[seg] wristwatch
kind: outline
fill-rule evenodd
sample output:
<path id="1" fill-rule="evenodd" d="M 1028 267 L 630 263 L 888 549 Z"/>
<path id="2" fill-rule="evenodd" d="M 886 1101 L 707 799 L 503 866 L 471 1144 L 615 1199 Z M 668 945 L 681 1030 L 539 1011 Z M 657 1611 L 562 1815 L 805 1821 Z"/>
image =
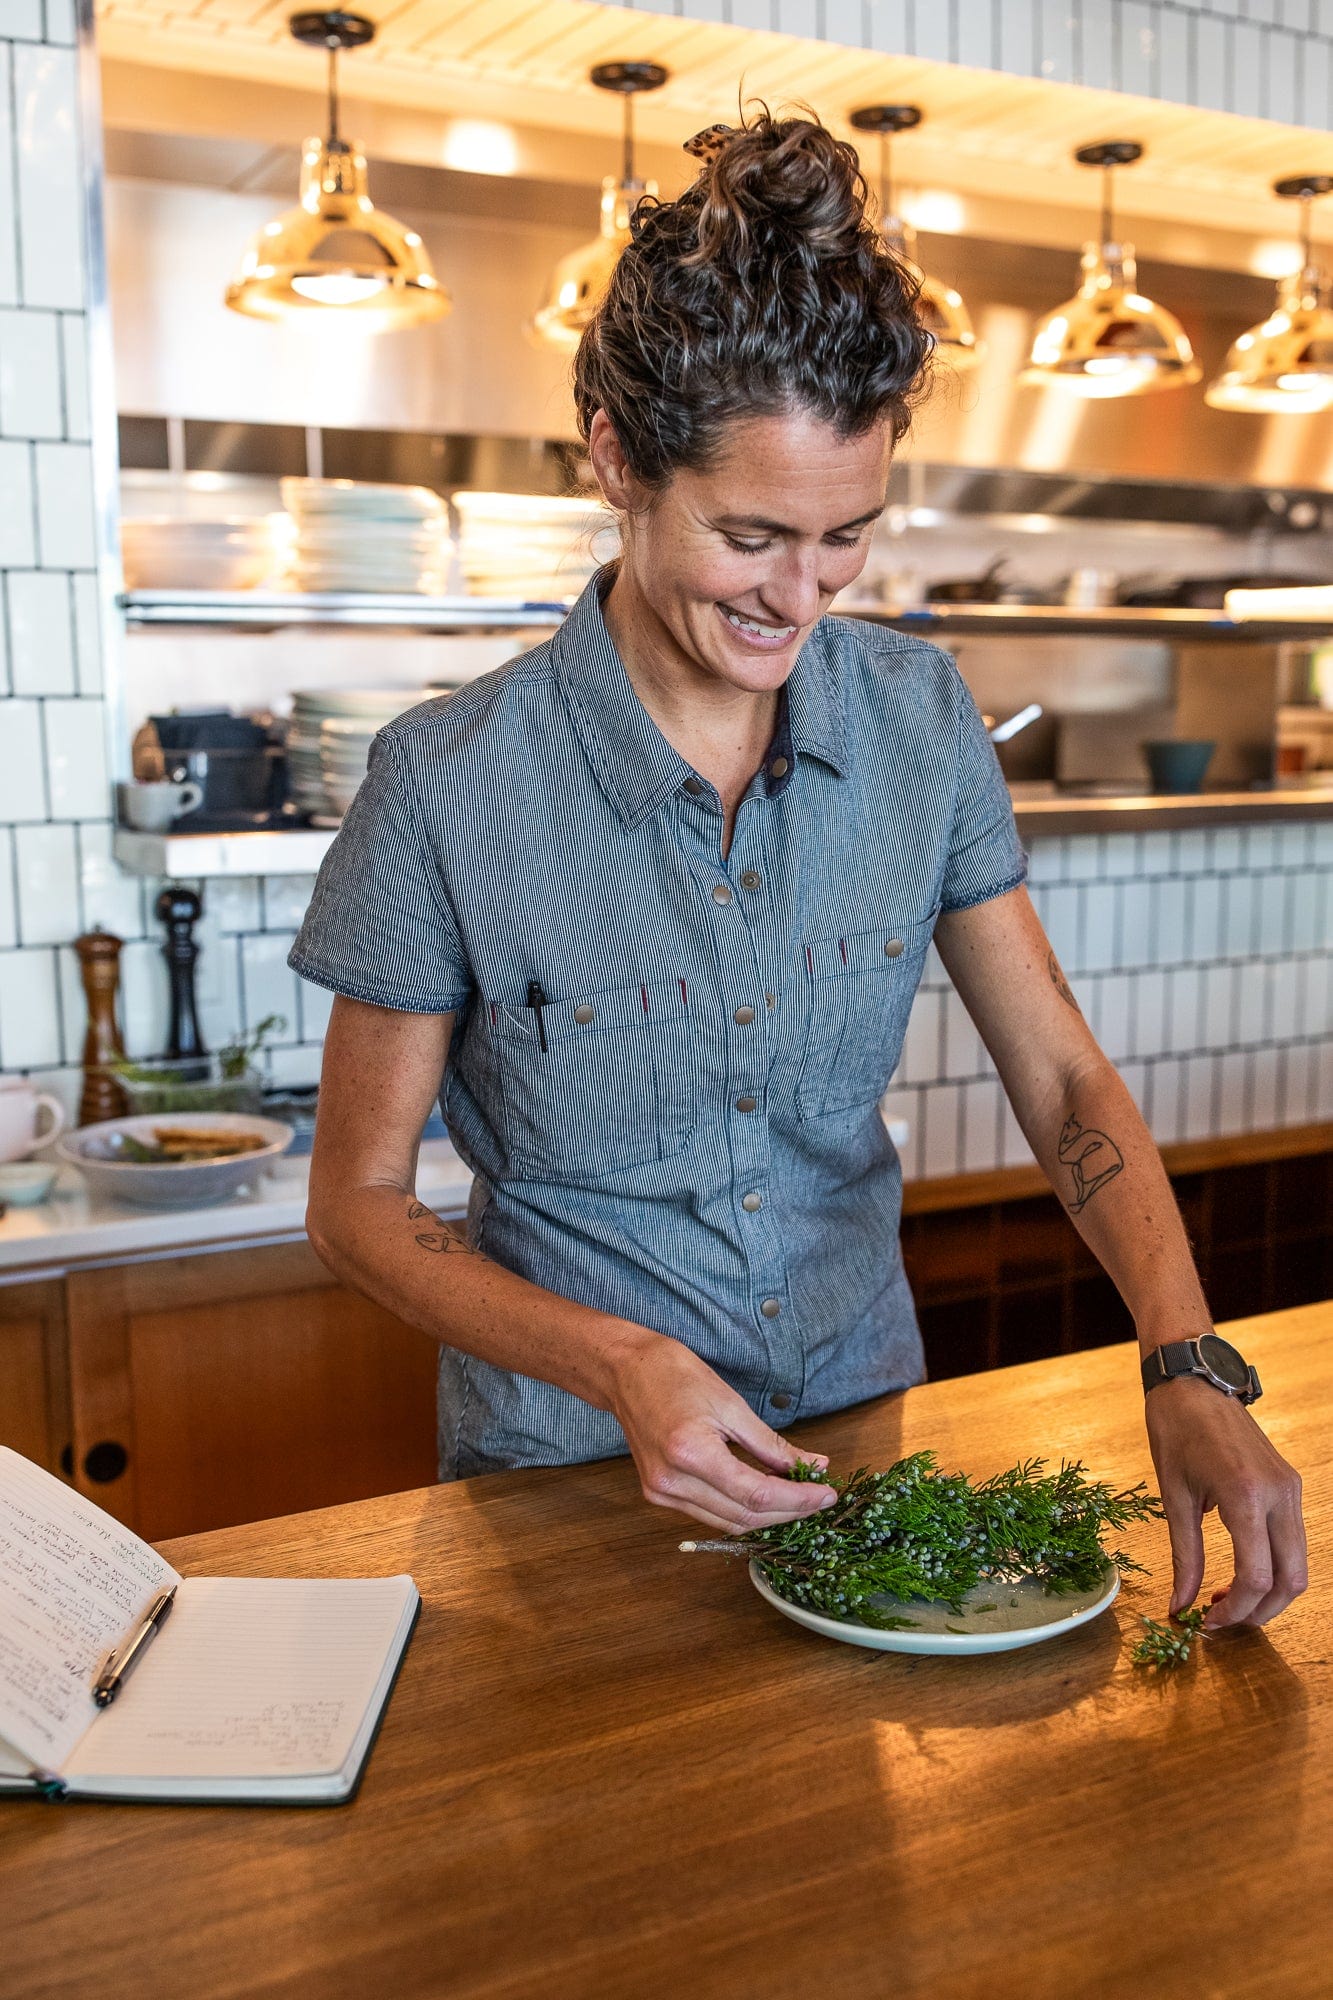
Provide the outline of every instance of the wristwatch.
<path id="1" fill-rule="evenodd" d="M 1198 1376 L 1225 1394 L 1249 1405 L 1257 1401 L 1263 1392 L 1257 1372 L 1230 1343 L 1214 1333 L 1197 1338 L 1166 1343 L 1151 1351 L 1142 1361 L 1141 1370 L 1145 1393 L 1164 1382 L 1186 1376 Z"/>

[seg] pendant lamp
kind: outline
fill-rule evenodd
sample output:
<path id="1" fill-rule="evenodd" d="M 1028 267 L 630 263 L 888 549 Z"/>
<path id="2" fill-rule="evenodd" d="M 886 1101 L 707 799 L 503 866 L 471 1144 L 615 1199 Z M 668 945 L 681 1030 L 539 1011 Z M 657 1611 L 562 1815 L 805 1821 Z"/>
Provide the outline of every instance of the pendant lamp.
<path id="1" fill-rule="evenodd" d="M 411 325 L 447 314 L 451 301 L 435 274 L 420 236 L 375 207 L 369 196 L 365 156 L 340 135 L 337 72 L 338 51 L 365 46 L 374 38 L 374 23 L 356 14 L 326 12 L 293 14 L 288 25 L 296 41 L 328 51 L 328 136 L 308 139 L 303 149 L 299 204 L 265 225 L 254 238 L 224 299 L 237 312 L 268 320 L 280 320 L 320 311 L 350 316 L 378 329 Z"/>
<path id="2" fill-rule="evenodd" d="M 1102 169 L 1103 183 L 1100 242 L 1085 245 L 1080 262 L 1084 278 L 1076 296 L 1045 317 L 1036 328 L 1028 364 L 1019 381 L 1030 386 L 1060 386 L 1087 398 L 1139 395 L 1199 381 L 1202 372 L 1183 328 L 1174 315 L 1138 292 L 1133 246 L 1117 240 L 1112 205 L 1112 177 L 1114 168 L 1131 164 L 1142 156 L 1142 145 L 1126 141 L 1103 143 L 1079 149 L 1074 156 L 1079 164 Z"/>
<path id="3" fill-rule="evenodd" d="M 599 64 L 588 73 L 595 87 L 622 95 L 623 104 L 623 156 L 621 177 L 607 176 L 602 183 L 599 235 L 559 261 L 553 270 L 544 301 L 532 321 L 532 332 L 544 343 L 571 350 L 575 348 L 603 297 L 615 265 L 630 236 L 630 216 L 641 197 L 657 194 L 657 184 L 636 178 L 633 142 L 633 100 L 638 94 L 661 88 L 670 74 L 662 65 L 645 60 Z"/>
<path id="4" fill-rule="evenodd" d="M 957 370 L 973 368 L 984 352 L 984 344 L 978 340 L 962 297 L 957 290 L 923 273 L 917 261 L 915 229 L 895 209 L 891 176 L 890 142 L 893 135 L 920 126 L 924 115 L 919 107 L 910 105 L 880 105 L 860 108 L 850 113 L 849 122 L 856 130 L 877 133 L 880 139 L 880 231 L 889 247 L 910 269 L 920 286 L 919 311 L 922 322 L 934 338 L 936 355 Z"/>
<path id="5" fill-rule="evenodd" d="M 1333 190 L 1333 175 L 1307 175 L 1276 181 L 1273 192 L 1281 198 L 1300 201 L 1300 270 L 1279 282 L 1275 309 L 1268 319 L 1238 337 L 1226 356 L 1221 372 L 1204 393 L 1207 404 L 1220 409 L 1264 413 L 1310 413 L 1333 407 L 1333 313 L 1328 306 L 1329 278 L 1315 261 L 1311 239 L 1311 203 Z"/>

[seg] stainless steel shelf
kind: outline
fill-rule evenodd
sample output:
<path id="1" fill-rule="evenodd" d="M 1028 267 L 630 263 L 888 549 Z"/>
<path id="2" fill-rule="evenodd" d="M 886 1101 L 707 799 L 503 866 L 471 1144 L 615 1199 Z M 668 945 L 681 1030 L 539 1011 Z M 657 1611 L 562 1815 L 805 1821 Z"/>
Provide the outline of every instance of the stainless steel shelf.
<path id="1" fill-rule="evenodd" d="M 1111 606 L 1076 610 L 1065 606 L 989 604 L 947 606 L 930 604 L 900 609 L 848 605 L 834 608 L 842 615 L 928 636 L 970 635 L 1015 636 L 1025 635 L 1141 637 L 1209 642 L 1256 642 L 1333 636 L 1333 617 L 1325 620 L 1293 618 L 1233 619 L 1220 610 L 1177 609 Z"/>
<path id="2" fill-rule="evenodd" d="M 210 627 L 220 629 L 273 630 L 291 626 L 389 627 L 425 632 L 475 633 L 549 627 L 562 621 L 574 600 L 532 600 L 459 597 L 433 598 L 415 594 L 238 592 L 144 590 L 124 592 L 118 600 L 129 626 Z"/>

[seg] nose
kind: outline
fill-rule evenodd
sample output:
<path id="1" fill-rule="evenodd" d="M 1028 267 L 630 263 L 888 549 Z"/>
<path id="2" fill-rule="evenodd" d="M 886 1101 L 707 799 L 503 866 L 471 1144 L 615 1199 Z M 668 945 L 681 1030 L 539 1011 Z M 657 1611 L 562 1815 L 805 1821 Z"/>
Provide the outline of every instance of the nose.
<path id="1" fill-rule="evenodd" d="M 819 614 L 821 593 L 818 546 L 803 547 L 795 545 L 787 548 L 776 570 L 766 578 L 760 594 L 775 623 L 801 626 L 813 623 Z"/>

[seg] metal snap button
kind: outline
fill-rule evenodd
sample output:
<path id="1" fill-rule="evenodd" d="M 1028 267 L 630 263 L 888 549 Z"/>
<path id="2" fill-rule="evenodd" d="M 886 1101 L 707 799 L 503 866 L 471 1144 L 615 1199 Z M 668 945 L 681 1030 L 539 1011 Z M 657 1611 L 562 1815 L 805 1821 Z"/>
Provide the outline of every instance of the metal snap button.
<path id="1" fill-rule="evenodd" d="M 700 796 L 704 789 L 702 781 L 692 775 L 683 781 L 683 789 L 692 796 Z"/>
<path id="2" fill-rule="evenodd" d="M 741 1095 L 735 1102 L 735 1107 L 739 1113 L 753 1113 L 757 1107 L 757 1099 L 749 1095 Z"/>
<path id="3" fill-rule="evenodd" d="M 743 1006 L 735 1010 L 733 1018 L 736 1024 L 744 1026 L 751 1025 L 755 1018 L 755 1010 L 748 1006 Z"/>
<path id="4" fill-rule="evenodd" d="M 781 1311 L 781 1304 L 778 1299 L 770 1297 L 762 1301 L 760 1309 L 763 1316 L 770 1319 L 778 1317 Z"/>
<path id="5" fill-rule="evenodd" d="M 721 906 L 727 904 L 733 899 L 733 893 L 730 887 L 724 883 L 719 883 L 712 889 L 712 899 Z"/>
<path id="6" fill-rule="evenodd" d="M 594 1019 L 595 1011 L 591 1005 L 584 1003 L 575 1008 L 573 1018 L 577 1024 L 586 1025 Z"/>
<path id="7" fill-rule="evenodd" d="M 885 955 L 891 958 L 901 955 L 904 950 L 904 941 L 900 938 L 892 938 L 885 943 L 884 948 Z"/>
<path id="8" fill-rule="evenodd" d="M 770 1398 L 771 1405 L 776 1409 L 785 1410 L 790 1407 L 793 1399 L 789 1394 L 782 1392 L 774 1392 Z"/>
<path id="9" fill-rule="evenodd" d="M 750 1192 L 742 1197 L 742 1208 L 749 1213 L 758 1212 L 763 1206 L 763 1197 L 758 1192 Z"/>
<path id="10" fill-rule="evenodd" d="M 790 767 L 788 760 L 780 756 L 775 758 L 770 766 L 770 775 L 774 778 L 780 778 L 785 776 Z"/>
<path id="11" fill-rule="evenodd" d="M 761 885 L 761 878 L 757 871 L 751 869 L 742 872 L 740 879 L 742 886 L 748 890 L 755 890 Z"/>

